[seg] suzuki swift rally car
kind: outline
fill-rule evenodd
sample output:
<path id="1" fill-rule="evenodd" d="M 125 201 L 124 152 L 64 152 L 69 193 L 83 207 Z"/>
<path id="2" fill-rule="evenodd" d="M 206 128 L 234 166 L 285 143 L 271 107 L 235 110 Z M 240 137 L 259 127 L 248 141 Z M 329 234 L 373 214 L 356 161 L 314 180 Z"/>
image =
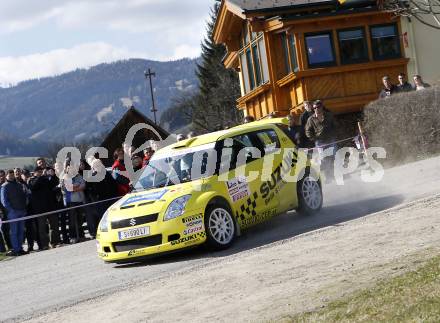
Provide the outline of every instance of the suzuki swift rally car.
<path id="1" fill-rule="evenodd" d="M 295 209 L 300 213 L 311 214 L 318 212 L 322 208 L 323 196 L 318 173 L 308 160 L 305 153 L 297 150 L 294 144 L 287 135 L 287 121 L 283 119 L 269 119 L 243 125 L 223 131 L 216 132 L 181 141 L 157 151 L 139 177 L 134 190 L 119 200 L 107 210 L 100 223 L 97 235 L 98 256 L 105 261 L 119 263 L 136 261 L 143 257 L 170 252 L 205 243 L 214 249 L 223 249 L 229 247 L 242 230 L 267 220 L 288 210 Z"/>

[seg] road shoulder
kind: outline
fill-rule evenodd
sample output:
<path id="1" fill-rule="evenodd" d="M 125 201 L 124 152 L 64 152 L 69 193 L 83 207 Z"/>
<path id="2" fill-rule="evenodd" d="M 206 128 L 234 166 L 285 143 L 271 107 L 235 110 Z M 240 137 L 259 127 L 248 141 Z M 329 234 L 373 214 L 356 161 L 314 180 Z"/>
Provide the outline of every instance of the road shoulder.
<path id="1" fill-rule="evenodd" d="M 257 321 L 275 319 L 318 308 L 337 298 L 374 284 L 381 279 L 403 273 L 414 268 L 422 262 L 440 252 L 440 218 L 437 213 L 440 208 L 440 196 L 433 196 L 354 220 L 304 234 L 268 245 L 221 258 L 212 263 L 146 283 L 140 282 L 138 286 L 109 295 L 84 302 L 32 319 L 37 322 L 61 320 L 66 321 L 166 321 Z"/>

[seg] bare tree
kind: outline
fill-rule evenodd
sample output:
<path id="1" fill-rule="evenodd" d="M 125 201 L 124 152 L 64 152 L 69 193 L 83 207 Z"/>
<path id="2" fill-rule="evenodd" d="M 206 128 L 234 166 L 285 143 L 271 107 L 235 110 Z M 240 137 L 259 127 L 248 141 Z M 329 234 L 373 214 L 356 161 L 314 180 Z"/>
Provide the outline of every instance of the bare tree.
<path id="1" fill-rule="evenodd" d="M 440 29 L 440 0 L 378 0 L 378 4 L 380 9 L 393 13 L 398 16 L 413 18 L 424 24 L 428 26 L 436 29 Z"/>

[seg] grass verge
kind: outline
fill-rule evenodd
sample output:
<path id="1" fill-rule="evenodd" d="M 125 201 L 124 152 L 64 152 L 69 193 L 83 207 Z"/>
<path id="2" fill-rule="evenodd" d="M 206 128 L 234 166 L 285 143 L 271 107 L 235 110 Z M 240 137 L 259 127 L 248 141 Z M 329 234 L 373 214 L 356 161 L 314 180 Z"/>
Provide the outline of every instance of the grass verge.
<path id="1" fill-rule="evenodd" d="M 294 316 L 289 317 L 286 321 L 295 322 L 440 322 L 440 256 L 436 256 L 416 270 L 390 279 L 382 281 L 370 289 L 361 291 L 343 299 L 330 302 L 325 308 L 314 311 L 302 313 Z"/>
<path id="2" fill-rule="evenodd" d="M 5 253 L 0 253 L 0 261 L 1 261 L 6 258 Z"/>

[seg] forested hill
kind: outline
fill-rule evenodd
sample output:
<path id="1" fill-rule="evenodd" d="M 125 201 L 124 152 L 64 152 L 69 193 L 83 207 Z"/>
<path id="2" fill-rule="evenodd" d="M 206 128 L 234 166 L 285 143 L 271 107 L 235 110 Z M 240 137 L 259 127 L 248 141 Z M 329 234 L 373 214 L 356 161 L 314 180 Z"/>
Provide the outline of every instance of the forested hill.
<path id="1" fill-rule="evenodd" d="M 7 136 L 12 147 L 5 147 L 5 141 L 0 146 L 0 155 L 6 153 L 6 148 L 10 154 L 14 154 L 14 143 L 16 139 L 21 145 L 29 140 L 67 142 L 76 141 L 100 134 L 112 128 L 129 106 L 133 105 L 152 119 L 150 91 L 143 71 L 150 68 L 157 74 L 153 79 L 154 90 L 159 121 L 161 115 L 170 105 L 174 97 L 193 90 L 197 87 L 197 79 L 195 75 L 196 59 L 187 59 L 165 62 L 161 62 L 138 59 L 132 59 L 108 64 L 101 64 L 88 69 L 81 69 L 58 76 L 22 82 L 15 87 L 0 89 L 1 138 Z"/>

